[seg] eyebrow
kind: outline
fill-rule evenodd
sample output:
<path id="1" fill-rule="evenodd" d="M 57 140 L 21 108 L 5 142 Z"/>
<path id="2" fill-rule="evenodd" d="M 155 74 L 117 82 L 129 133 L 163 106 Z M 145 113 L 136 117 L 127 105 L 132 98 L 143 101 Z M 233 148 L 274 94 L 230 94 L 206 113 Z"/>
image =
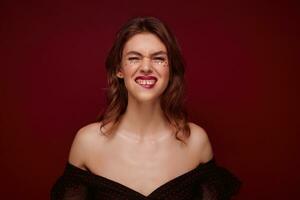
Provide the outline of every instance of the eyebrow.
<path id="1" fill-rule="evenodd" d="M 167 55 L 168 54 L 164 51 L 158 51 L 153 53 L 149 56 L 155 56 L 163 54 L 163 55 Z M 135 54 L 133 55 L 143 56 L 140 52 L 134 51 L 130 51 L 128 52 L 124 55 Z"/>

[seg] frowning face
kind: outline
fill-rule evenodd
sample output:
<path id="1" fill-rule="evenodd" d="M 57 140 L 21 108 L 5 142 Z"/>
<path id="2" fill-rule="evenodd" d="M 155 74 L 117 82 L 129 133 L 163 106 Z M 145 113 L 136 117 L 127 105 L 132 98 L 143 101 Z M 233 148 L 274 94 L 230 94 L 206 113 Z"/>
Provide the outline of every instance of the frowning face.
<path id="1" fill-rule="evenodd" d="M 145 32 L 137 34 L 130 38 L 125 44 L 122 54 L 121 67 L 117 74 L 118 77 L 123 79 L 128 92 L 128 99 L 132 98 L 140 102 L 158 100 L 168 85 L 169 79 L 169 71 L 168 58 L 167 51 L 165 46 L 157 36 L 153 34 Z"/>

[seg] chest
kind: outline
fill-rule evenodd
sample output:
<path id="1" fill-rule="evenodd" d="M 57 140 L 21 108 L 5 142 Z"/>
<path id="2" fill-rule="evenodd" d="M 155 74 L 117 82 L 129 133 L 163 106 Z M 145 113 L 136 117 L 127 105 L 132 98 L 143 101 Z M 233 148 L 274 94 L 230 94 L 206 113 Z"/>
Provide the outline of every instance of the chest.
<path id="1" fill-rule="evenodd" d="M 124 148 L 120 147 L 112 149 L 107 148 L 107 151 L 98 158 L 93 159 L 89 164 L 88 168 L 95 174 L 102 176 L 129 188 L 142 194 L 147 195 L 166 183 L 194 168 L 198 163 L 192 161 L 189 157 L 188 153 L 185 149 L 170 147 L 165 149 L 157 146 L 144 146 L 142 148 L 137 146 L 129 148 Z"/>

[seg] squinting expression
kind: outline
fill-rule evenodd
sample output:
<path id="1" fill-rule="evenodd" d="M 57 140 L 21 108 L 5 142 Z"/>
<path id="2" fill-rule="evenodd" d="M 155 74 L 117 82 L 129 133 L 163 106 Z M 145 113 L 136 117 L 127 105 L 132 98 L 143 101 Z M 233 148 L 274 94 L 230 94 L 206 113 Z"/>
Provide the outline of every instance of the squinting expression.
<path id="1" fill-rule="evenodd" d="M 128 100 L 132 99 L 132 98 L 138 101 L 145 101 L 158 100 L 161 95 L 167 87 L 169 80 L 169 72 L 168 57 L 166 47 L 156 35 L 149 33 L 141 33 L 135 35 L 128 40 L 125 45 L 122 54 L 121 68 L 117 75 L 119 78 L 123 78 L 126 87 L 128 92 Z"/>

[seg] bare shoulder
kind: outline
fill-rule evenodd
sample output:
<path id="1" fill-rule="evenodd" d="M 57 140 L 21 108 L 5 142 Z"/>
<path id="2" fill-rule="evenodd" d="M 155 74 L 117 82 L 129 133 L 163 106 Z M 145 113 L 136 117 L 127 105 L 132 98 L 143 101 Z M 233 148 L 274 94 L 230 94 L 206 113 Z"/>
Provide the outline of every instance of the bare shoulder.
<path id="1" fill-rule="evenodd" d="M 207 162 L 213 158 L 213 152 L 211 144 L 208 136 L 205 130 L 201 127 L 196 124 L 190 122 L 189 125 L 191 132 L 189 140 L 189 146 L 192 156 L 195 160 L 199 160 L 204 163 Z"/>
<path id="2" fill-rule="evenodd" d="M 95 123 L 89 124 L 79 129 L 76 134 L 71 147 L 69 157 L 69 162 L 74 165 L 80 168 L 85 169 L 85 164 L 86 160 L 93 150 L 95 146 L 99 146 L 100 141 L 101 142 L 100 123 L 98 122 L 99 123 Z"/>

